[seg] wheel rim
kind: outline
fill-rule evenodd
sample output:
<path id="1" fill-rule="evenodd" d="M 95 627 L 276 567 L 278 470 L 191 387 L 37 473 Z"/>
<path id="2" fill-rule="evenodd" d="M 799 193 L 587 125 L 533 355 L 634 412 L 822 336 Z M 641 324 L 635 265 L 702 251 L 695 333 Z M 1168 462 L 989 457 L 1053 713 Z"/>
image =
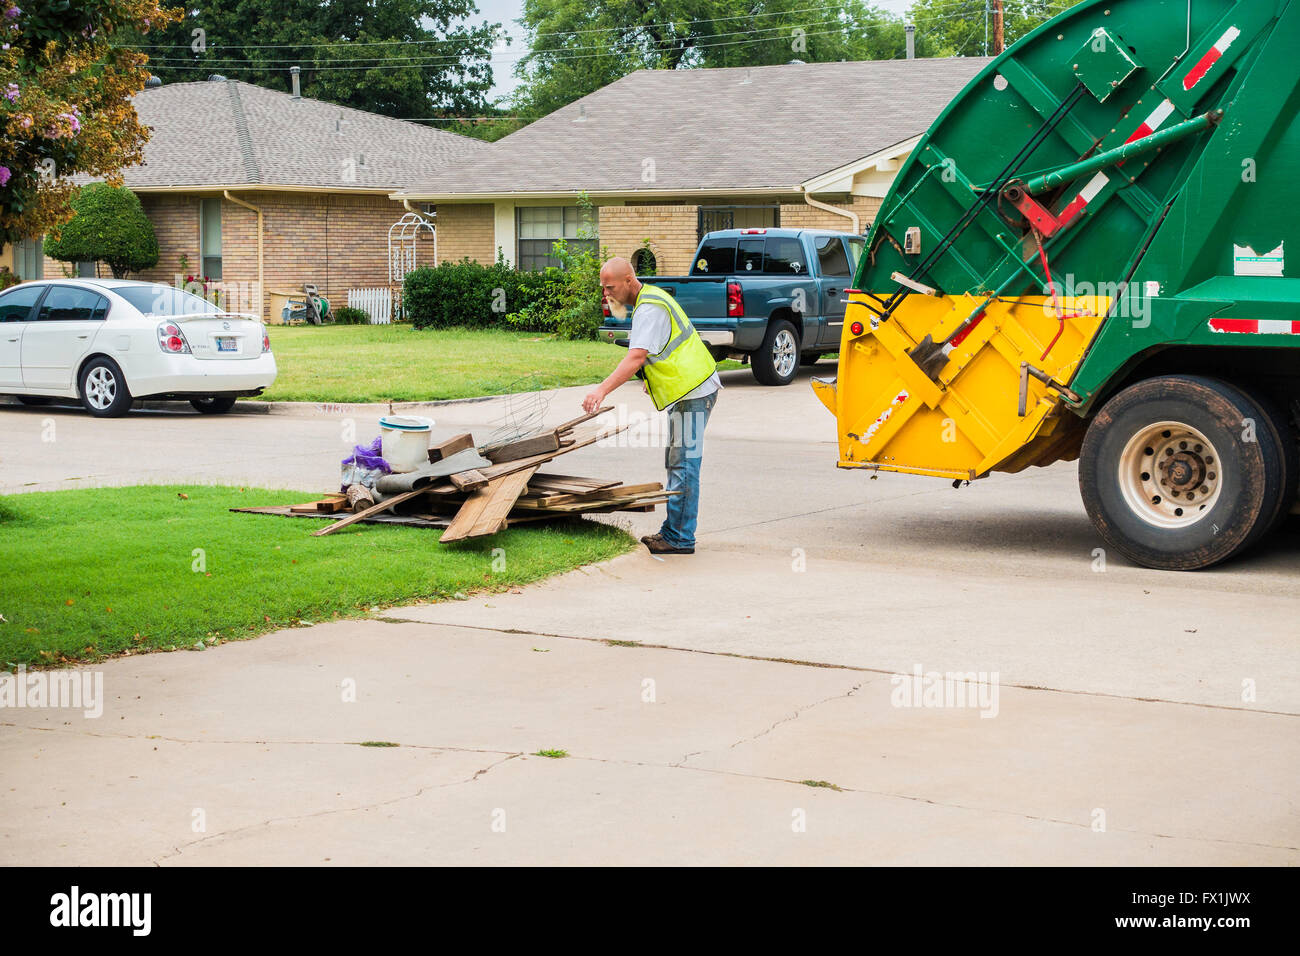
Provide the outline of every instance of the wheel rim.
<path id="1" fill-rule="evenodd" d="M 105 366 L 97 366 L 87 375 L 86 386 L 87 399 L 95 409 L 106 409 L 112 404 L 116 396 L 116 379 L 112 372 Z"/>
<path id="2" fill-rule="evenodd" d="M 782 329 L 776 336 L 772 348 L 773 365 L 779 376 L 786 377 L 792 372 L 797 361 L 797 347 L 794 335 L 790 331 Z"/>
<path id="3" fill-rule="evenodd" d="M 1222 490 L 1222 461 L 1213 444 L 1198 430 L 1184 423 L 1165 421 L 1151 425 L 1134 435 L 1126 445 L 1119 459 L 1118 484 L 1125 501 L 1131 510 L 1146 522 L 1160 528 L 1177 529 L 1188 527 L 1204 519 L 1212 510 Z"/>

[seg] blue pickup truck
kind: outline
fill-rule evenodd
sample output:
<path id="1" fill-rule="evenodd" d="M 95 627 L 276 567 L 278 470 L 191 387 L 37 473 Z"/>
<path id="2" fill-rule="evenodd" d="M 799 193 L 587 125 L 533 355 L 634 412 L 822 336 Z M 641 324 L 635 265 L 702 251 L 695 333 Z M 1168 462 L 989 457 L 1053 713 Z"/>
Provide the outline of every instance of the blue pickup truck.
<path id="1" fill-rule="evenodd" d="M 681 305 L 717 359 L 736 357 L 750 362 L 755 378 L 763 385 L 785 385 L 791 382 L 800 363 L 812 365 L 824 354 L 838 351 L 845 311 L 845 290 L 850 284 L 866 242 L 863 237 L 845 233 L 803 229 L 753 228 L 721 230 L 706 234 L 698 247 L 689 276 L 641 276 L 641 280 L 666 289 Z M 632 318 L 617 320 L 607 313 L 599 335 L 614 342 L 628 337 Z"/>

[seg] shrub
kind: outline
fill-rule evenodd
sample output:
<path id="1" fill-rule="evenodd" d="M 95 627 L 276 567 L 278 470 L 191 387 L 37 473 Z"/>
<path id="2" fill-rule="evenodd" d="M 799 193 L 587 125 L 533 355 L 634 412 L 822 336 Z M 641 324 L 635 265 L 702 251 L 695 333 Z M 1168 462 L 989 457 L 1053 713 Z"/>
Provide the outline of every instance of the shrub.
<path id="1" fill-rule="evenodd" d="M 69 262 L 89 260 L 107 262 L 115 278 L 124 278 L 130 273 L 152 268 L 159 259 L 159 248 L 152 224 L 145 214 L 139 199 L 130 189 L 92 182 L 81 188 L 69 204 L 76 215 L 55 234 L 48 235 L 44 242 L 44 253 L 54 259 Z"/>
<path id="2" fill-rule="evenodd" d="M 525 308 L 545 288 L 546 282 L 533 273 L 514 270 L 500 257 L 496 263 L 487 266 L 465 259 L 457 263 L 445 262 L 435 267 L 425 267 L 414 270 L 406 276 L 403 291 L 405 312 L 415 328 L 436 328 L 459 327 L 482 328 L 500 324 L 510 312 Z"/>
<path id="3" fill-rule="evenodd" d="M 370 315 L 362 309 L 346 306 L 336 309 L 332 309 L 333 320 L 337 324 L 370 324 Z"/>

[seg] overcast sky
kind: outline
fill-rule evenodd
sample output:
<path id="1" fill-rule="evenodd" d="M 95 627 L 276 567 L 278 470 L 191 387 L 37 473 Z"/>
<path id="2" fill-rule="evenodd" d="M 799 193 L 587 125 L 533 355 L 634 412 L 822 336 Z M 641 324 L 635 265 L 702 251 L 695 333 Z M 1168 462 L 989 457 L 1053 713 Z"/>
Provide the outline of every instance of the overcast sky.
<path id="1" fill-rule="evenodd" d="M 522 28 L 515 22 L 522 14 L 523 0 L 475 0 L 480 12 L 479 17 L 473 18 L 473 22 L 500 22 L 514 41 L 508 46 L 501 45 L 494 51 L 493 64 L 494 87 L 489 95 L 493 98 L 504 97 L 514 89 L 518 82 L 513 72 L 514 67 L 525 51 Z M 903 12 L 910 4 L 910 0 L 875 0 L 878 6 L 894 12 Z M 816 5 L 814 0 L 809 6 Z"/>

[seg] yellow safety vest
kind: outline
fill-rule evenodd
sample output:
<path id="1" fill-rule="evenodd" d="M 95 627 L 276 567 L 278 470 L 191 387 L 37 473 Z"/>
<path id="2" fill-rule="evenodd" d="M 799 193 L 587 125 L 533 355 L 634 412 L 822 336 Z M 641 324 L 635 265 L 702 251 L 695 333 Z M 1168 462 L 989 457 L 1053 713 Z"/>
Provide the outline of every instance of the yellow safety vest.
<path id="1" fill-rule="evenodd" d="M 670 318 L 670 336 L 662 351 L 648 355 L 643 372 L 652 399 L 657 409 L 661 410 L 677 401 L 708 379 L 716 369 L 717 363 L 685 313 L 672 296 L 663 289 L 643 283 L 634 307 L 646 302 L 657 304 L 665 308 Z"/>

